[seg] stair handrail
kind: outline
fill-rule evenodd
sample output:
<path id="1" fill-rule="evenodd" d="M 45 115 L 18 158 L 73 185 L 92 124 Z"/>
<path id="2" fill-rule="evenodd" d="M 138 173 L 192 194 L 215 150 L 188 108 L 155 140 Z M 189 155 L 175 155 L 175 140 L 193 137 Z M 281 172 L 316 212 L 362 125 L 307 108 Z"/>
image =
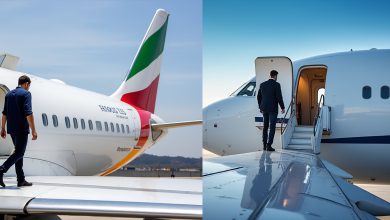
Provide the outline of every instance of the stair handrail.
<path id="1" fill-rule="evenodd" d="M 294 108 L 292 107 L 294 102 L 294 99 L 292 99 L 288 107 L 282 120 L 280 124 L 281 124 L 281 134 L 283 134 L 285 130 L 286 127 L 287 127 L 287 123 L 285 123 L 286 117 L 287 117 L 288 113 L 290 110 L 291 108 L 291 114 L 292 116 L 294 112 Z M 291 116 L 289 120 L 290 122 L 291 118 Z M 286 126 L 285 126 L 282 125 L 286 124 Z"/>
<path id="2" fill-rule="evenodd" d="M 316 129 L 318 121 L 318 118 L 319 120 L 322 116 L 320 115 L 321 111 L 320 105 L 321 107 L 321 101 L 322 103 L 322 107 L 325 103 L 325 98 L 324 94 L 322 94 L 319 101 L 317 105 L 317 112 L 314 119 L 315 119 L 314 123 L 313 132 L 314 137 L 316 134 Z"/>
<path id="3" fill-rule="evenodd" d="M 317 107 L 317 112 L 315 117 L 315 121 L 313 129 L 314 134 L 313 135 L 311 139 L 313 153 L 318 154 L 320 153 L 320 148 L 322 133 L 323 126 L 322 123 L 323 123 L 322 118 L 323 112 L 323 108 L 320 108 L 322 101 L 322 106 L 324 106 L 324 95 L 321 95 L 320 100 Z"/>

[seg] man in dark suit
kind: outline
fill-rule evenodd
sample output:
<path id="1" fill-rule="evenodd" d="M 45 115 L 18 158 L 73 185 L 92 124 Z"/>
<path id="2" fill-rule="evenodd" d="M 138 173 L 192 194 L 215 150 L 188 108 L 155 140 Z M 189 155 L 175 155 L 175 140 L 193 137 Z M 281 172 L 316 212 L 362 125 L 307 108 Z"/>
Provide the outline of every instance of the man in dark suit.
<path id="1" fill-rule="evenodd" d="M 3 174 L 7 172 L 12 165 L 15 165 L 15 168 L 17 176 L 18 187 L 28 186 L 32 186 L 32 183 L 26 182 L 23 170 L 23 157 L 26 150 L 28 135 L 30 132 L 30 127 L 32 134 L 32 140 L 36 140 L 37 136 L 32 109 L 31 98 L 31 93 L 28 91 L 32 82 L 29 77 L 24 75 L 19 78 L 17 87 L 6 95 L 1 125 L 1 137 L 5 139 L 6 137 L 6 133 L 10 134 L 15 147 L 15 151 L 10 156 L 0 167 L 0 185 L 5 187 L 3 180 Z M 5 128 L 7 122 L 7 133 Z"/>
<path id="2" fill-rule="evenodd" d="M 272 151 L 276 151 L 271 146 L 273 142 L 275 131 L 278 112 L 278 103 L 283 111 L 280 112 L 285 113 L 285 105 L 284 107 L 280 83 L 276 82 L 278 73 L 275 69 L 270 72 L 270 79 L 260 84 L 260 87 L 258 91 L 257 98 L 258 104 L 260 111 L 263 115 L 264 122 L 263 135 L 263 150 Z M 268 134 L 268 128 L 270 128 L 269 135 Z"/>

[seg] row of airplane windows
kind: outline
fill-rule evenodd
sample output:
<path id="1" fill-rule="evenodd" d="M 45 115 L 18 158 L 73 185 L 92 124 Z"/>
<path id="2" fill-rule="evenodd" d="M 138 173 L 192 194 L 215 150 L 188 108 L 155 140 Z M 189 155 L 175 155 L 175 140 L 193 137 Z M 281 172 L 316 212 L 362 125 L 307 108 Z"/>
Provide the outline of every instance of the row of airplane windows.
<path id="1" fill-rule="evenodd" d="M 239 96 L 254 96 L 255 94 L 255 90 L 256 82 L 250 82 L 236 95 Z M 390 97 L 390 87 L 388 86 L 382 86 L 380 89 L 380 95 L 382 99 L 389 99 Z M 369 86 L 364 86 L 362 89 L 362 97 L 365 99 L 370 99 L 372 96 L 372 88 Z"/>
<path id="2" fill-rule="evenodd" d="M 370 90 L 372 90 L 370 86 L 364 86 L 362 90 L 362 97 L 365 99 L 370 99 L 372 95 L 372 91 Z M 390 90 L 389 86 L 382 86 L 381 89 L 381 98 L 384 99 L 389 99 L 390 95 Z"/>
<path id="3" fill-rule="evenodd" d="M 115 127 L 113 122 L 107 123 L 109 122 L 104 122 L 104 130 L 107 132 L 111 131 L 112 132 L 121 133 L 125 133 L 129 134 L 130 133 L 130 129 L 128 125 L 121 124 L 115 123 Z M 49 124 L 49 122 L 47 114 L 43 113 L 42 116 L 42 121 L 44 126 L 47 127 Z M 99 131 L 103 131 L 102 121 L 95 121 L 95 125 L 97 130 Z M 57 115 L 52 115 L 52 119 L 53 125 L 54 127 L 58 127 L 58 119 Z M 71 122 L 70 118 L 67 115 L 65 118 L 65 122 L 66 128 L 71 128 Z M 74 117 L 72 120 L 74 129 L 78 129 L 79 126 L 78 119 Z M 85 130 L 86 128 L 86 124 L 84 119 L 80 119 L 81 130 Z M 94 124 L 92 120 L 88 120 L 88 127 L 91 132 L 94 128 Z"/>

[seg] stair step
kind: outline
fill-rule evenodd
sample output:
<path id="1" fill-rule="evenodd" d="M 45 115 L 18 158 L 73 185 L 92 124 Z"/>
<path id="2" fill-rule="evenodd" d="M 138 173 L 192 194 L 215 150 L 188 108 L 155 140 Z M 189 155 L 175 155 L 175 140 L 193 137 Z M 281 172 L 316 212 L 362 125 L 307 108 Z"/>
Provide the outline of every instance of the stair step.
<path id="1" fill-rule="evenodd" d="M 290 140 L 290 144 L 295 145 L 311 145 L 311 139 L 305 138 L 293 138 Z"/>
<path id="2" fill-rule="evenodd" d="M 314 134 L 311 132 L 294 132 L 292 136 L 292 138 L 306 138 L 311 139 L 311 136 Z"/>
<path id="3" fill-rule="evenodd" d="M 313 127 L 307 126 L 298 126 L 296 127 L 295 127 L 294 131 L 299 132 L 313 132 Z"/>
<path id="4" fill-rule="evenodd" d="M 312 146 L 310 145 L 306 145 L 298 144 L 300 145 L 296 144 L 289 144 L 287 147 L 287 149 L 302 150 L 311 150 L 312 148 Z"/>

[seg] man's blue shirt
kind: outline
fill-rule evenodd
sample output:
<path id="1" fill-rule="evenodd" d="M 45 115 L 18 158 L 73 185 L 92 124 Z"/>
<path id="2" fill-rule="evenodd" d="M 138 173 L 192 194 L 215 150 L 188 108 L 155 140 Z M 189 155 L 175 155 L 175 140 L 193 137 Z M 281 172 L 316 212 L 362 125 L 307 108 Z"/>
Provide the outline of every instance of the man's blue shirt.
<path id="1" fill-rule="evenodd" d="M 18 87 L 11 91 L 6 95 L 3 113 L 7 118 L 7 133 L 12 134 L 29 134 L 29 125 L 26 117 L 32 114 L 31 93 L 28 91 L 20 87 Z"/>

